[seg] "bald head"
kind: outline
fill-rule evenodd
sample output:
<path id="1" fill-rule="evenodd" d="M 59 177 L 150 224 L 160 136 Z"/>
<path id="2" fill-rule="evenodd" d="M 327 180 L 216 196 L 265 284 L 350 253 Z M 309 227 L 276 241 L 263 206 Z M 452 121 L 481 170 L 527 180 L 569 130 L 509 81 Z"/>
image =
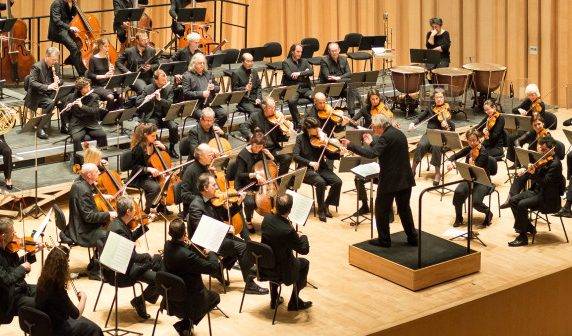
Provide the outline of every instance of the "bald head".
<path id="1" fill-rule="evenodd" d="M 211 164 L 214 157 L 214 151 L 208 144 L 204 143 L 203 143 L 196 147 L 196 148 L 194 152 L 194 156 L 197 161 L 203 165 L 209 165 Z"/>

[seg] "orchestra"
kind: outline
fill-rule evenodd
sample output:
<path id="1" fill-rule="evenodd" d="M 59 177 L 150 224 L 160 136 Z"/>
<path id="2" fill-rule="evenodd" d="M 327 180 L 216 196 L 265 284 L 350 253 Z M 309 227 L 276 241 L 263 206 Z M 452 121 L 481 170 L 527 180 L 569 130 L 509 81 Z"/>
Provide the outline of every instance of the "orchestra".
<path id="1" fill-rule="evenodd" d="M 51 0 L 47 40 L 56 43 L 42 51 L 23 82 L 25 93 L 22 126 L 30 110 L 36 155 L 58 143 L 49 141 L 52 119 L 58 120 L 63 147 L 73 145 L 74 180 L 66 193 L 68 221 L 58 233 L 58 246 L 50 249 L 35 286 L 27 283 L 36 252 L 48 247 L 42 242 L 28 249 L 29 241 L 16 237 L 13 221 L 0 215 L 0 324 L 10 324 L 21 307 L 34 307 L 47 315 L 55 332 L 64 335 L 103 335 L 99 325 L 82 316 L 88 295 L 74 288 L 69 257 L 72 245 L 90 249 L 87 271 L 77 275 L 104 282 L 119 276 L 98 260 L 112 232 L 130 241 L 134 246 L 126 271 L 118 279 L 146 283 L 146 289 L 129 301 L 132 308 L 142 320 L 150 319 L 146 304 L 178 312 L 174 328 L 179 335 L 190 335 L 193 328 L 224 299 L 217 287 L 205 286 L 202 274 L 217 279 L 224 291 L 233 289 L 227 271 L 239 268 L 245 294 L 269 295 L 272 310 L 284 302 L 280 285 L 294 286 L 286 310 L 311 312 L 318 301 L 302 300 L 299 293 L 309 285 L 310 255 L 309 234 L 302 234 L 291 218 L 296 209 L 296 193 L 302 194 L 313 202 L 315 222 L 337 223 L 347 200 L 356 205 L 354 216 L 372 224 L 371 248 L 386 251 L 399 244 L 391 233 L 390 223 L 394 222 L 394 202 L 404 233 L 403 248 L 416 248 L 420 243 L 412 209 L 419 191 L 425 191 L 415 173 L 428 153 L 435 173 L 427 179 L 430 191 L 452 184 L 450 197 L 452 227 L 457 228 L 472 222 L 474 209 L 482 220 L 479 229 L 495 230 L 499 224 L 485 198 L 497 192 L 507 199 L 498 208 L 511 210 L 516 237 L 507 246 L 526 246 L 537 231 L 533 212 L 572 219 L 572 154 L 560 140 L 559 124 L 547 93 L 541 96 L 538 85 L 530 82 L 524 90 L 526 98 L 513 109 L 507 109 L 503 96 L 474 91 L 475 105 L 485 102 L 465 122 L 458 119 L 457 100 L 444 87 L 423 91 L 428 79 L 423 75 L 416 92 L 390 95 L 384 84 L 354 86 L 348 56 L 342 54 L 342 41 L 329 43 L 320 57 L 306 58 L 307 45 L 292 41 L 284 60 L 280 59 L 280 86 L 263 83 L 254 48 L 222 50 L 225 40 L 218 44 L 216 52 L 235 56 L 233 61 L 225 60 L 223 67 L 209 70 L 212 55 L 203 33 L 210 25 L 179 21 L 179 10 L 196 5 L 196 0 L 171 0 L 164 12 L 172 18 L 166 47 L 155 47 L 160 40 L 148 28 L 136 28 L 137 23 L 119 21 L 117 11 L 147 5 L 149 1 L 113 0 L 114 20 L 100 32 L 89 24 L 77 0 Z M 426 64 L 426 72 L 451 65 L 451 36 L 438 16 L 428 20 L 432 29 L 425 34 L 425 48 L 441 53 L 438 64 Z M 9 130 L 0 130 L 0 153 L 5 189 L 1 194 L 14 196 L 13 170 L 18 168 L 18 157 L 5 136 Z M 224 238 L 216 251 L 197 245 L 192 239 L 206 218 L 225 224 Z M 485 185 L 474 181 L 451 184 L 463 163 L 483 169 L 489 179 L 506 172 L 512 183 Z M 274 257 L 271 268 L 281 281 L 270 281 L 268 289 L 258 284 L 259 256 L 249 249 L 249 242 L 261 242 Z M 158 285 L 159 274 L 165 272 L 181 279 L 187 292 L 178 304 L 157 303 L 166 290 Z M 362 169 L 366 158 L 379 169 L 367 178 L 352 170 L 356 190 L 342 192 L 343 182 L 351 181 L 341 168 L 349 153 Z M 140 241 L 162 239 L 153 227 L 155 220 L 164 219 L 164 240 L 160 240 L 162 250 L 141 252 Z M 461 144 L 456 149 L 430 143 L 431 130 L 443 131 L 444 135 L 458 136 Z M 245 90 L 242 100 L 215 106 L 223 95 Z M 402 96 L 418 101 L 420 107 L 405 111 L 395 102 Z M 333 96 L 318 84 L 343 84 L 341 96 Z M 109 85 L 122 74 L 134 74 L 132 83 Z M 130 120 L 115 118 L 113 132 L 107 118 L 132 110 Z M 525 147 L 530 152 L 531 164 L 520 164 L 518 155 Z M 370 203 L 365 183 L 371 181 L 377 195 Z M 65 65 L 73 65 L 73 80 L 62 70 Z M 110 169 L 109 158 L 117 155 L 117 170 Z M 120 154 L 109 154 L 113 138 Z M 275 96 L 270 92 L 292 86 L 287 92 Z M 62 45 L 69 57 L 60 64 Z M 67 94 L 60 91 L 64 84 L 73 84 Z M 175 75 L 172 62 L 184 64 Z M 516 129 L 507 129 L 517 114 Z M 67 290 L 73 285 L 77 300 Z M 359 133 L 359 142 L 349 135 Z M 123 46 L 116 55 L 117 41 Z M 410 123 L 402 130 L 399 122 Z M 0 112 L 8 108 L 0 102 Z M 138 191 L 139 199 L 129 196 Z"/>

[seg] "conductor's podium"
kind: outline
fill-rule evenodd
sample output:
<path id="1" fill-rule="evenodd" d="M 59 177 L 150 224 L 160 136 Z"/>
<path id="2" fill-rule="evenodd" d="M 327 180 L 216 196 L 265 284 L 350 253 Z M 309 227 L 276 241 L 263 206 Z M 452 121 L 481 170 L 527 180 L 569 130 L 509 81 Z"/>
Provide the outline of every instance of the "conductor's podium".
<path id="1" fill-rule="evenodd" d="M 393 282 L 409 289 L 415 291 L 480 271 L 481 261 L 481 252 L 470 250 L 467 254 L 467 248 L 445 239 L 423 232 L 421 242 L 421 249 L 422 255 L 420 268 L 418 264 L 418 248 L 408 245 L 404 231 L 391 234 L 392 245 L 389 249 L 372 245 L 369 240 L 349 246 L 349 263 L 354 266 Z"/>

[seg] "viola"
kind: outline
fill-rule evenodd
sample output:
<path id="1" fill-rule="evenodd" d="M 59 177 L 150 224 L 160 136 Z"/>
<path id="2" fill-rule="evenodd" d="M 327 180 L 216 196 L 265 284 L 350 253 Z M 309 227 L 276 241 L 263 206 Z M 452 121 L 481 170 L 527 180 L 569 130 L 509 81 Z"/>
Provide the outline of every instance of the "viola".
<path id="1" fill-rule="evenodd" d="M 6 43 L 1 43 L 2 49 L 0 52 L 3 57 L 1 61 L 2 63 L 0 77 L 5 80 L 7 84 L 17 84 L 22 81 L 30 72 L 32 66 L 35 62 L 35 59 L 31 53 L 27 46 L 28 28 L 25 22 L 21 19 L 17 19 L 10 32 L 1 35 L 0 38 L 6 38 Z M 12 18 L 11 7 L 14 1 L 6 1 L 7 14 L 7 18 Z"/>
<path id="2" fill-rule="evenodd" d="M 331 137 L 327 137 L 323 132 L 318 135 L 310 137 L 310 143 L 313 147 L 318 148 L 326 148 L 324 149 L 331 153 L 336 153 L 341 152 L 342 146 L 338 139 Z"/>
<path id="3" fill-rule="evenodd" d="M 275 111 L 275 113 L 271 116 L 266 118 L 271 124 L 275 125 L 268 133 L 270 133 L 274 128 L 279 127 L 282 132 L 282 133 L 286 135 L 290 133 L 290 131 L 294 129 L 293 123 L 285 118 L 285 117 L 281 112 L 277 111 Z M 269 134 L 264 134 L 267 135 Z"/>
<path id="4" fill-rule="evenodd" d="M 443 105 L 437 106 L 437 105 L 433 107 L 432 111 L 433 111 L 437 118 L 441 123 L 442 127 L 446 129 L 447 130 L 449 130 L 449 125 L 447 121 L 451 119 L 450 108 L 448 103 L 444 103 Z"/>
<path id="5" fill-rule="evenodd" d="M 471 148 L 470 155 L 470 160 L 474 165 L 474 163 L 479 155 L 480 155 L 481 145 L 480 143 L 479 145 L 473 148 Z"/>
<path id="6" fill-rule="evenodd" d="M 547 152 L 538 160 L 534 163 L 530 165 L 529 166 L 527 170 L 528 171 L 532 174 L 537 171 L 544 166 L 549 163 L 552 162 L 555 149 L 555 148 L 556 147 L 552 148 Z"/>
<path id="7" fill-rule="evenodd" d="M 500 112 L 496 111 L 493 115 L 488 118 L 487 117 L 486 127 L 488 131 L 491 131 L 494 126 L 495 125 L 497 120 L 500 115 Z"/>
<path id="8" fill-rule="evenodd" d="M 170 205 L 175 204 L 174 189 L 175 185 L 180 182 L 180 178 L 177 173 L 173 173 L 168 176 L 164 176 L 167 174 L 161 174 L 157 177 L 158 181 L 161 186 L 161 193 L 158 195 L 162 198 L 165 205 Z M 159 149 L 154 143 L 152 146 L 153 151 L 148 160 L 150 166 L 162 172 L 172 168 L 172 160 L 169 154 L 165 151 Z M 157 204 L 159 200 L 153 200 L 152 204 Z"/>
<path id="9" fill-rule="evenodd" d="M 263 216 L 271 213 L 273 208 L 273 198 L 277 195 L 278 187 L 275 179 L 278 175 L 278 165 L 273 160 L 269 160 L 263 153 L 262 159 L 254 164 L 253 169 L 254 173 L 264 176 L 266 181 L 273 180 L 272 182 L 268 182 L 260 186 L 259 190 L 255 193 L 256 212 Z"/>
<path id="10" fill-rule="evenodd" d="M 348 122 L 352 124 L 352 125 L 356 125 L 357 123 L 353 120 L 343 115 L 343 111 L 336 108 L 332 108 L 330 105 L 326 105 L 326 108 L 317 112 L 318 116 L 319 119 L 324 120 L 329 120 L 336 124 L 337 125 L 341 125 Z"/>
<path id="11" fill-rule="evenodd" d="M 550 132 L 546 129 L 544 128 L 539 132 L 537 132 L 536 140 L 549 136 L 550 136 Z"/>

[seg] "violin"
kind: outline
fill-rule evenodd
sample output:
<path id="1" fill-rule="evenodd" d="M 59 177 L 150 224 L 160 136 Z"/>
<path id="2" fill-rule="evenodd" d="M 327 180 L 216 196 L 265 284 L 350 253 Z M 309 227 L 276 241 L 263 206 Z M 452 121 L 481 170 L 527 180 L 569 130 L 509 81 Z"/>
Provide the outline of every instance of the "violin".
<path id="1" fill-rule="evenodd" d="M 553 156 L 555 149 L 555 148 L 556 147 L 552 148 L 548 151 L 539 159 L 534 163 L 529 165 L 527 169 L 529 173 L 533 174 L 541 168 L 547 164 L 553 161 Z"/>
<path id="2" fill-rule="evenodd" d="M 395 118 L 394 117 L 393 113 L 384 103 L 380 102 L 377 106 L 371 108 L 370 113 L 372 117 L 377 116 L 375 115 L 381 114 L 391 119 Z"/>
<path id="3" fill-rule="evenodd" d="M 0 77 L 5 80 L 7 84 L 17 84 L 25 79 L 30 72 L 31 67 L 35 62 L 35 58 L 31 53 L 27 46 L 28 28 L 25 22 L 18 18 L 11 30 L 4 35 L 0 36 L 0 38 L 6 38 L 6 43 L 0 43 L 1 47 L 0 55 L 2 55 L 1 62 L 2 63 Z M 8 19 L 13 18 L 11 10 L 14 1 L 6 1 L 7 15 Z"/>
<path id="4" fill-rule="evenodd" d="M 496 123 L 497 120 L 500 115 L 500 112 L 496 111 L 493 115 L 488 118 L 487 117 L 486 128 L 488 131 L 492 130 L 492 129 Z"/>
<path id="5" fill-rule="evenodd" d="M 294 129 L 294 126 L 292 122 L 286 119 L 284 115 L 280 112 L 279 111 L 275 111 L 274 115 L 267 117 L 267 119 L 271 124 L 275 125 L 268 133 L 269 133 L 277 127 L 281 130 L 284 135 L 289 135 L 290 131 Z M 264 134 L 267 135 L 269 134 Z"/>
<path id="6" fill-rule="evenodd" d="M 263 152 L 262 159 L 254 164 L 253 168 L 253 172 L 263 176 L 267 182 L 261 185 L 259 189 L 255 194 L 256 212 L 263 216 L 271 213 L 273 208 L 273 199 L 277 194 L 278 186 L 274 179 L 278 176 L 278 165 L 273 160 L 269 160 Z M 272 182 L 268 182 L 269 180 L 273 180 Z"/>
<path id="7" fill-rule="evenodd" d="M 481 146 L 481 144 L 479 144 L 479 145 L 473 148 L 471 148 L 469 161 L 470 161 L 471 164 L 475 164 L 474 163 L 480 154 Z"/>
<path id="8" fill-rule="evenodd" d="M 312 136 L 310 139 L 310 143 L 313 147 L 318 148 L 323 148 L 331 153 L 336 153 L 340 152 L 343 146 L 338 139 L 331 137 L 327 137 L 327 135 L 321 131 L 320 131 L 318 135 Z"/>
<path id="9" fill-rule="evenodd" d="M 541 106 L 542 100 L 541 102 L 540 96 L 533 101 L 529 110 L 533 112 L 533 116 L 536 117 L 542 110 L 542 104 Z"/>
<path id="10" fill-rule="evenodd" d="M 170 174 L 167 178 L 164 173 L 157 176 L 159 184 L 161 185 L 161 192 L 158 197 L 162 198 L 165 205 L 170 205 L 175 204 L 174 186 L 180 182 L 180 178 L 178 174 Z M 148 165 L 162 172 L 163 172 L 172 168 L 172 160 L 169 154 L 165 151 L 160 149 L 154 144 L 152 144 L 152 148 L 153 152 L 148 159 Z M 159 200 L 153 200 L 153 204 L 157 204 Z"/>
<path id="11" fill-rule="evenodd" d="M 448 103 L 444 103 L 443 105 L 438 106 L 434 106 L 432 110 L 434 112 L 441 124 L 444 129 L 449 130 L 449 125 L 447 121 L 451 119 L 450 108 Z"/>
<path id="12" fill-rule="evenodd" d="M 549 136 L 550 136 L 550 132 L 545 128 L 544 128 L 539 132 L 537 132 L 537 135 L 536 140 Z"/>
<path id="13" fill-rule="evenodd" d="M 34 241 L 32 236 L 27 236 L 23 238 L 17 237 L 12 241 L 8 243 L 5 249 L 10 252 L 15 253 L 21 250 L 25 251 L 27 253 L 33 253 L 37 252 L 38 248 L 38 243 Z"/>
<path id="14" fill-rule="evenodd" d="M 350 123 L 354 126 L 358 124 L 353 120 L 343 115 L 343 111 L 336 108 L 332 108 L 330 105 L 326 105 L 326 108 L 317 112 L 319 119 L 324 120 L 328 120 L 332 121 L 335 125 L 342 125 Z"/>

